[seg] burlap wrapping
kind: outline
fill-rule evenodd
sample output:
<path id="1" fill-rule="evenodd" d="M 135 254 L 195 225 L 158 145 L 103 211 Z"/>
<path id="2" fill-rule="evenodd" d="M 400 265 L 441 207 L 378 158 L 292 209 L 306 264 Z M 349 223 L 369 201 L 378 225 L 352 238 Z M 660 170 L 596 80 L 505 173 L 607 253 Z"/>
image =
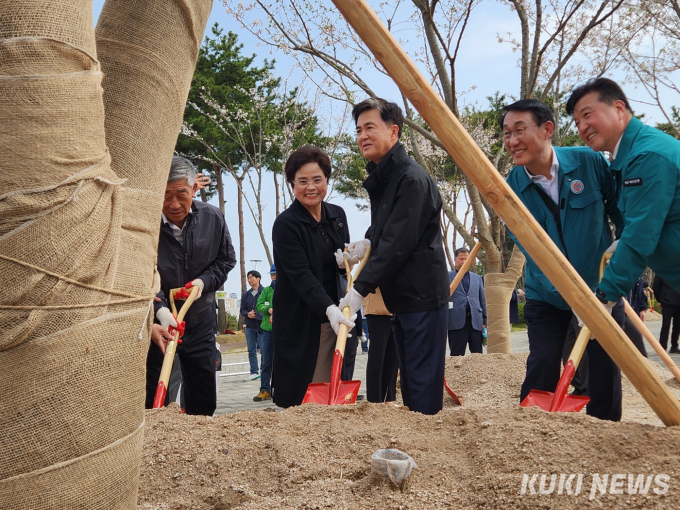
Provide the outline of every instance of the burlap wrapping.
<path id="1" fill-rule="evenodd" d="M 143 436 L 144 366 L 151 318 L 151 297 L 158 284 L 153 277 L 162 194 L 198 50 L 211 2 L 200 0 L 200 22 L 195 22 L 193 6 L 165 1 L 116 2 L 108 12 L 119 9 L 117 25 L 110 26 L 107 39 L 123 41 L 114 58 L 134 65 L 106 79 L 112 90 L 106 97 L 107 129 L 125 131 L 126 136 L 105 136 L 102 76 L 95 48 L 91 0 L 45 1 L 0 2 L 0 255 L 0 329 L 0 428 L 0 508 L 135 508 Z M 107 140 L 120 165 L 112 172 Z M 161 97 L 148 104 L 152 90 Z"/>
<path id="2" fill-rule="evenodd" d="M 171 160 L 179 131 L 202 37 L 212 5 L 212 0 L 169 1 L 165 0 L 108 0 L 100 15 L 96 30 L 97 49 L 104 74 L 104 94 L 106 137 L 116 174 L 128 180 L 124 187 L 123 244 L 132 249 L 121 252 L 115 285 L 117 289 L 144 292 L 150 289 L 157 248 L 160 211 Z"/>
<path id="3" fill-rule="evenodd" d="M 515 246 L 509 263 L 505 273 L 486 273 L 484 277 L 484 286 L 487 309 L 488 335 L 487 353 L 511 353 L 510 337 L 511 327 L 509 320 L 509 304 L 512 293 L 523 269 L 525 258 L 519 249 Z"/>

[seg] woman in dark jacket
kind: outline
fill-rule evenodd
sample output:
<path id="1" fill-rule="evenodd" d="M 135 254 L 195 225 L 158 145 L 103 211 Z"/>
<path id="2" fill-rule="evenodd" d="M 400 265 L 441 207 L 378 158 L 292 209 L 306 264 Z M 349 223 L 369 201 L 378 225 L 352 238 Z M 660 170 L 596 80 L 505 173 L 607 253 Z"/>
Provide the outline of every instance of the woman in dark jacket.
<path id="1" fill-rule="evenodd" d="M 273 301 L 272 335 L 274 352 L 273 357 L 272 396 L 277 406 L 286 407 L 301 404 L 310 382 L 329 382 L 336 335 L 333 328 L 343 321 L 351 329 L 355 324 L 343 316 L 337 305 L 341 296 L 340 269 L 334 253 L 350 241 L 345 212 L 342 208 L 325 202 L 331 169 L 329 156 L 316 146 L 306 145 L 293 152 L 285 164 L 286 181 L 291 185 L 295 198 L 291 206 L 280 214 L 275 221 L 272 233 L 275 265 L 277 269 L 277 281 Z"/>

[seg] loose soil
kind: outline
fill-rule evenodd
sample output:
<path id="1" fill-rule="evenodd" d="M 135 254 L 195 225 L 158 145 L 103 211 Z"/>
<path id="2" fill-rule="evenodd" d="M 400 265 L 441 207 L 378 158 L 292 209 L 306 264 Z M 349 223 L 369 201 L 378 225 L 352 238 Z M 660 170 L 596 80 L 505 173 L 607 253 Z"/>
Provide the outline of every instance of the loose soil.
<path id="1" fill-rule="evenodd" d="M 447 359 L 446 378 L 464 404 L 458 407 L 445 395 L 444 410 L 435 416 L 419 415 L 399 405 L 362 403 L 335 407 L 307 405 L 281 411 L 246 411 L 212 418 L 181 415 L 177 406 L 147 412 L 146 433 L 139 491 L 139 509 L 333 509 L 544 508 L 680 508 L 680 427 L 666 428 L 624 377 L 624 414 L 622 423 L 603 422 L 581 413 L 552 413 L 517 406 L 527 354 L 491 354 Z M 396 448 L 411 455 L 419 467 L 400 486 L 371 474 L 370 455 L 379 448 Z M 646 494 L 630 493 L 628 474 L 652 479 Z M 650 362 L 676 397 L 680 397 L 680 386 L 666 369 Z M 592 482 L 608 476 L 604 495 Z M 572 483 L 560 483 L 560 475 L 577 475 Z M 610 482 L 616 474 L 624 475 L 620 484 Z M 582 484 L 576 495 L 578 474 L 582 474 Z M 550 492 L 551 474 L 556 482 Z M 525 493 L 521 494 L 526 473 Z"/>

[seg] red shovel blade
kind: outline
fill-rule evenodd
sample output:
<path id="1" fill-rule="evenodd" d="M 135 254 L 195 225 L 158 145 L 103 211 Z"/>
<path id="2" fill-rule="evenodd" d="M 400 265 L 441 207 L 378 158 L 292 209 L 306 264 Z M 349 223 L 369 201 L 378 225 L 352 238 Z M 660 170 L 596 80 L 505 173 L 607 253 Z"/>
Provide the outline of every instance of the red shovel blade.
<path id="1" fill-rule="evenodd" d="M 331 387 L 331 383 L 310 383 L 307 390 L 302 404 L 309 403 L 315 403 L 323 405 L 334 405 L 351 404 L 355 403 L 358 393 L 360 389 L 361 381 L 356 380 L 352 381 L 342 381 L 340 382 L 336 398 L 333 402 L 329 402 Z"/>
<path id="2" fill-rule="evenodd" d="M 337 348 L 334 355 L 330 379 L 330 383 L 310 383 L 302 403 L 316 403 L 324 405 L 334 405 L 355 403 L 361 385 L 361 381 L 341 381 L 341 372 L 343 364 L 343 355 Z"/>
<path id="3" fill-rule="evenodd" d="M 461 402 L 455 393 L 452 389 L 448 384 L 445 378 L 444 379 L 444 386 L 446 390 L 456 404 L 461 405 L 463 404 Z"/>
<path id="4" fill-rule="evenodd" d="M 553 412 L 579 412 L 590 401 L 589 397 L 568 395 L 567 390 L 574 376 L 575 368 L 573 361 L 570 359 L 565 366 L 563 373 L 556 388 L 555 393 L 541 390 L 531 390 L 520 406 L 525 407 L 537 406 L 546 411 Z"/>
<path id="5" fill-rule="evenodd" d="M 530 392 L 520 405 L 522 407 L 539 407 L 546 411 L 550 411 L 555 397 L 555 393 L 539 390 L 531 390 Z M 580 412 L 590 400 L 588 396 L 583 396 L 567 395 L 564 399 L 560 406 L 556 411 L 563 412 Z"/>
<path id="6" fill-rule="evenodd" d="M 157 387 L 153 404 L 153 408 L 156 409 L 163 407 L 165 400 L 167 389 L 164 384 L 163 381 L 159 381 Z"/>

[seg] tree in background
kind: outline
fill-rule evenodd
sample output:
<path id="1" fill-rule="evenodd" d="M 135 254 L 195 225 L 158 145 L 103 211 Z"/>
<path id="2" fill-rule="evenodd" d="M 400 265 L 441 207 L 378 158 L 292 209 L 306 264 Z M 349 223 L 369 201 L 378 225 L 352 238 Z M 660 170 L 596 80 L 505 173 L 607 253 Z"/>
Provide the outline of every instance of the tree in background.
<path id="1" fill-rule="evenodd" d="M 255 55 L 248 57 L 241 55 L 243 45 L 238 43 L 236 34 L 230 32 L 225 36 L 216 23 L 211 29 L 213 37 L 206 37 L 200 51 L 185 111 L 182 135 L 177 140 L 176 151 L 186 156 L 196 163 L 199 170 L 211 176 L 212 186 L 202 192 L 201 197 L 204 201 L 217 194 L 219 209 L 225 214 L 225 203 L 223 173 L 229 168 L 239 168 L 244 160 L 244 156 L 237 143 L 225 137 L 221 130 L 205 115 L 189 105 L 202 103 L 201 95 L 208 89 L 213 98 L 220 103 L 248 107 L 249 97 L 244 91 L 255 87 L 257 82 L 263 80 L 273 68 L 273 64 L 266 61 L 262 67 L 254 66 Z M 244 260 L 244 237 L 242 199 L 239 193 L 238 219 L 239 231 L 241 285 L 243 293 L 247 289 L 246 284 Z M 232 172 L 237 183 L 242 182 L 243 176 Z"/>
<path id="2" fill-rule="evenodd" d="M 243 45 L 237 44 L 237 36 L 230 32 L 226 35 L 216 25 L 211 29 L 215 38 L 205 38 L 185 113 L 182 135 L 178 138 L 177 151 L 195 160 L 199 169 L 211 175 L 215 184 L 202 195 L 202 200 L 217 195 L 220 209 L 225 212 L 224 174 L 231 176 L 236 184 L 239 232 L 240 270 L 242 293 L 247 290 L 245 257 L 244 204 L 253 217 L 269 264 L 273 262 L 270 248 L 264 230 L 263 216 L 268 202 L 262 195 L 262 186 L 267 172 L 272 174 L 276 191 L 275 213 L 280 212 L 280 189 L 286 189 L 285 184 L 278 182 L 284 162 L 291 150 L 305 143 L 322 143 L 326 140 L 318 134 L 318 120 L 312 107 L 306 103 L 299 88 L 288 89 L 287 84 L 272 74 L 274 63 L 265 62 L 261 68 L 253 65 L 255 56 L 245 57 L 240 54 Z"/>
<path id="3" fill-rule="evenodd" d="M 601 74 L 610 69 L 621 49 L 612 43 L 619 27 L 616 13 L 623 0 L 557 0 L 545 5 L 543 0 L 506 0 L 505 4 L 518 16 L 518 35 L 501 36 L 490 32 L 487 37 L 512 45 L 519 55 L 520 81 L 502 92 L 510 102 L 520 98 L 561 98 L 573 84 L 593 74 Z M 224 0 L 228 12 L 241 22 L 243 27 L 271 47 L 292 54 L 306 74 L 332 100 L 353 103 L 355 98 L 380 95 L 369 83 L 376 81 L 368 71 L 385 72 L 337 11 L 320 0 L 311 0 L 302 4 L 295 0 L 280 2 L 257 0 L 247 4 L 231 0 Z M 460 107 L 459 100 L 467 91 L 461 90 L 456 78 L 457 61 L 466 48 L 466 31 L 477 8 L 484 0 L 413 0 L 394 5 L 383 3 L 375 5 L 378 14 L 397 39 L 404 33 L 420 35 L 416 42 L 402 42 L 417 61 L 452 112 L 459 118 L 501 173 L 505 174 L 510 169 L 510 158 L 496 138 L 499 126 L 490 122 L 501 103 L 492 103 L 489 112 L 476 112 Z M 502 223 L 490 206 L 447 154 L 437 154 L 442 145 L 404 100 L 407 131 L 404 141 L 412 155 L 438 182 L 446 217 L 442 224 L 445 230 L 449 222 L 469 247 L 475 243 L 474 233 L 482 244 L 486 286 L 498 288 L 498 292 L 487 292 L 487 300 L 508 300 L 517 280 L 501 276 L 510 262 Z M 489 318 L 489 352 L 509 351 L 509 321 L 506 314 Z M 554 101 L 555 116 L 563 120 L 561 101 Z M 469 224 L 460 219 L 469 209 L 471 217 Z M 467 207 L 457 208 L 459 199 L 467 200 Z M 519 251 L 514 251 L 514 257 L 524 259 Z M 507 306 L 493 307 L 500 311 Z"/>

